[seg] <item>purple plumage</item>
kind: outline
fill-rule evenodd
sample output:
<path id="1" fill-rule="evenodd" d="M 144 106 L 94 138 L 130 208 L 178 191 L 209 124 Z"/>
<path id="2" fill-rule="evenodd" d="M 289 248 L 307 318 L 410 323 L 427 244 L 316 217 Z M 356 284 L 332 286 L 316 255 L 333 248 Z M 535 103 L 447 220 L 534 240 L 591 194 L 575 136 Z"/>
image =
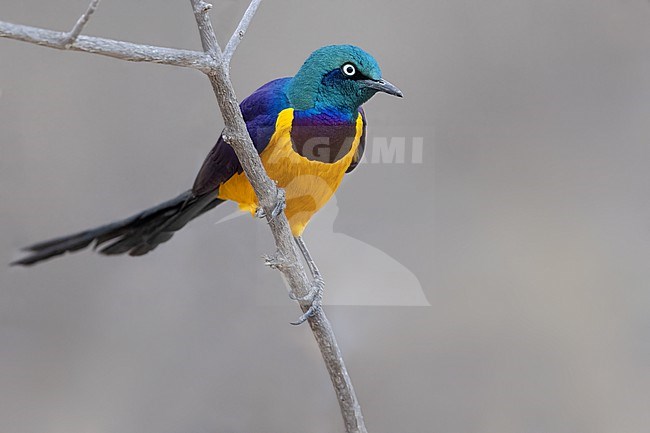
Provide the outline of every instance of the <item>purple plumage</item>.
<path id="1" fill-rule="evenodd" d="M 308 159 L 331 163 L 337 161 L 350 150 L 356 132 L 356 115 L 337 110 L 312 110 L 295 110 L 291 136 L 295 151 Z M 262 86 L 241 102 L 240 107 L 250 136 L 259 154 L 266 148 L 275 130 L 275 125 L 279 112 L 292 107 L 285 91 L 292 78 L 279 78 Z M 216 189 L 235 174 L 243 171 L 233 149 L 220 137 L 206 158 L 196 178 L 192 192 L 197 195 L 206 194 Z M 348 172 L 355 168 L 363 153 L 365 145 L 365 117 L 363 110 L 359 109 L 364 121 L 364 133 L 361 138 L 361 142 Z"/>
<path id="2" fill-rule="evenodd" d="M 291 78 L 281 78 L 272 81 L 262 86 L 241 102 L 240 107 L 250 135 L 256 149 L 260 154 L 266 147 L 274 131 L 277 117 L 282 110 L 291 106 L 284 90 Z M 207 156 L 197 176 L 192 190 L 197 196 L 213 191 L 236 173 L 242 173 L 242 168 L 233 149 L 220 137 L 215 145 Z"/>
<path id="3" fill-rule="evenodd" d="M 243 101 L 240 106 L 246 126 L 257 152 L 274 151 L 278 147 L 268 148 L 282 110 L 293 109 L 289 116 L 283 116 L 282 133 L 287 134 L 287 121 L 291 121 L 290 137 L 295 155 L 290 153 L 290 148 L 279 146 L 291 156 L 276 164 L 274 174 L 292 182 L 304 167 L 329 173 L 334 190 L 340 184 L 340 170 L 352 171 L 360 161 L 364 151 L 366 122 L 364 112 L 360 107 L 376 93 L 381 92 L 401 97 L 401 90 L 382 78 L 379 67 L 373 57 L 359 48 L 349 45 L 326 46 L 313 52 L 294 77 L 277 79 L 264 85 Z M 108 243 L 99 250 L 104 254 L 145 254 L 167 240 L 190 221 L 223 202 L 218 190 L 236 174 L 242 172 L 242 168 L 232 148 L 220 137 L 201 167 L 192 189 L 172 199 L 117 222 L 33 245 L 27 248 L 31 253 L 14 264 L 29 265 L 67 252 L 79 250 L 95 242 L 95 246 Z M 363 128 L 358 146 L 347 167 L 335 163 L 351 153 L 360 114 Z M 301 234 L 309 219 L 292 226 L 292 232 Z M 321 200 L 319 207 L 330 197 L 317 188 L 314 192 Z M 302 187 L 308 190 L 313 186 L 308 179 Z M 287 212 L 291 212 L 291 204 L 287 201 Z M 232 200 L 243 203 L 235 196 Z"/>

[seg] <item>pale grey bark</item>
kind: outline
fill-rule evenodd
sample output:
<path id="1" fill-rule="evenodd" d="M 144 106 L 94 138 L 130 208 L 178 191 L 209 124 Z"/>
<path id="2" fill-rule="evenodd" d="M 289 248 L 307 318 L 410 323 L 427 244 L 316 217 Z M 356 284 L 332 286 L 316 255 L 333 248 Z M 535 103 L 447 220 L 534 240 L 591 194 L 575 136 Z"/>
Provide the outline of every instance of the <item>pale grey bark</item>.
<path id="1" fill-rule="evenodd" d="M 284 192 L 268 177 L 246 128 L 229 74 L 229 63 L 251 20 L 261 0 L 253 0 L 223 52 L 219 45 L 208 14 L 212 6 L 202 0 L 190 0 L 197 23 L 204 52 L 189 51 L 138 44 L 79 35 L 91 14 L 96 10 L 99 0 L 93 0 L 70 32 L 59 32 L 4 22 L 0 21 L 0 37 L 14 39 L 59 49 L 89 52 L 129 61 L 150 62 L 197 69 L 207 74 L 214 91 L 225 123 L 224 138 L 234 149 L 263 209 L 275 240 L 277 252 L 266 260 L 268 265 L 281 271 L 289 285 L 292 298 L 299 299 L 302 311 L 306 312 L 311 305 L 310 294 L 311 283 L 300 260 L 287 219 L 283 212 L 273 218 L 274 210 L 279 205 L 284 203 Z M 317 342 L 336 392 L 347 433 L 367 433 L 359 404 L 330 323 L 321 307 L 307 320 Z"/>
<path id="2" fill-rule="evenodd" d="M 243 16 L 237 28 L 230 39 L 224 50 L 224 58 L 225 62 L 229 63 L 237 47 L 243 38 L 250 23 L 257 10 L 257 9 L 262 0 L 253 0 L 250 4 Z"/>
<path id="3" fill-rule="evenodd" d="M 81 33 L 91 16 L 97 8 L 100 0 L 92 0 L 84 13 L 82 14 L 66 37 L 65 43 L 66 47 L 72 45 L 76 40 Z"/>
<path id="4" fill-rule="evenodd" d="M 0 37 L 13 39 L 58 49 L 93 53 L 133 62 L 149 62 L 197 69 L 207 74 L 214 65 L 214 60 L 202 52 L 145 45 L 96 37 L 79 35 L 72 44 L 66 45 L 69 33 L 21 25 L 0 21 Z"/>

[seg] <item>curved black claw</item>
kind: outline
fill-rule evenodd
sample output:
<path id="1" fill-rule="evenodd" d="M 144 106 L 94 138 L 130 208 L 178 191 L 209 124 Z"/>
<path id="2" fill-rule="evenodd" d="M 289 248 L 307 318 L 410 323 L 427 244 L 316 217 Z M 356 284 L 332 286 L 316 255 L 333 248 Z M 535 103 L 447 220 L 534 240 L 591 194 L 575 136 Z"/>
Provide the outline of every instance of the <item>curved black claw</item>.
<path id="1" fill-rule="evenodd" d="M 315 279 L 308 295 L 303 298 L 298 298 L 292 297 L 292 299 L 302 302 L 309 302 L 310 305 L 307 311 L 295 321 L 290 323 L 293 325 L 299 325 L 305 322 L 316 314 L 322 307 L 322 297 L 324 286 L 324 280 L 320 278 Z"/>

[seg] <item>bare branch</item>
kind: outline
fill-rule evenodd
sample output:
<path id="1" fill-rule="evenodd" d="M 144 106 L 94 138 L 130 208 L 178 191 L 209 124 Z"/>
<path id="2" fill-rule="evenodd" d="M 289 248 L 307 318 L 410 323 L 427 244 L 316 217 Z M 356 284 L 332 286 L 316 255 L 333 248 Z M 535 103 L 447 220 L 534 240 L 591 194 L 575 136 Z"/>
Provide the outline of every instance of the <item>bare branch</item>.
<path id="1" fill-rule="evenodd" d="M 123 60 L 137 62 L 147 62 L 192 68 L 207 73 L 215 67 L 215 61 L 209 56 L 201 52 L 137 44 L 96 37 L 78 36 L 75 42 L 71 45 L 66 47 L 66 42 L 67 33 L 4 22 L 0 20 L 0 37 L 18 40 L 57 49 L 87 52 L 111 57 Z"/>
<path id="2" fill-rule="evenodd" d="M 233 55 L 239 44 L 243 38 L 252 19 L 256 12 L 261 0 L 253 0 L 250 4 L 243 16 L 237 28 L 231 37 L 225 49 L 223 55 L 224 62 L 229 65 Z"/>
<path id="3" fill-rule="evenodd" d="M 350 378 L 344 363 L 342 354 L 340 350 L 333 330 L 331 324 L 322 309 L 319 309 L 315 315 L 308 320 L 308 322 L 316 340 L 320 350 L 331 380 L 334 387 L 347 433 L 367 433 L 360 405 L 357 398 Z M 307 311 L 304 307 L 302 311 Z"/>
<path id="4" fill-rule="evenodd" d="M 286 216 L 282 213 L 273 218 L 273 211 L 279 201 L 284 201 L 284 194 L 268 176 L 249 135 L 229 75 L 229 62 L 244 34 L 261 0 L 253 0 L 228 44 L 224 54 L 219 46 L 208 15 L 211 5 L 202 0 L 190 0 L 198 26 L 204 52 L 182 50 L 137 44 L 95 37 L 80 36 L 80 32 L 97 6 L 98 0 L 93 1 L 69 34 L 55 31 L 8 23 L 0 21 L 0 36 L 58 49 L 94 53 L 129 61 L 150 62 L 197 69 L 207 74 L 210 80 L 225 122 L 224 138 L 233 148 L 258 198 L 258 202 L 263 209 L 275 240 L 277 249 L 275 256 L 267 259 L 267 264 L 281 271 L 290 286 L 292 298 L 302 300 L 309 298 L 311 284 L 300 260 Z M 338 399 L 347 433 L 367 433 L 359 404 L 330 323 L 321 308 L 316 308 L 315 313 L 308 321 L 324 360 Z M 302 311 L 307 313 L 312 301 L 299 301 Z"/>
<path id="5" fill-rule="evenodd" d="M 212 8 L 212 4 L 207 3 L 202 0 L 191 1 L 197 23 L 204 52 L 212 57 L 215 61 L 220 62 L 222 57 L 222 53 L 210 20 L 208 14 L 209 10 Z"/>
<path id="6" fill-rule="evenodd" d="M 218 62 L 212 70 L 207 74 L 210 80 L 223 116 L 225 125 L 224 138 L 233 148 L 250 182 L 267 217 L 278 244 L 278 255 L 282 264 L 276 267 L 286 276 L 295 298 L 305 298 L 308 294 L 309 280 L 298 258 L 297 251 L 294 245 L 286 216 L 282 213 L 274 218 L 270 218 L 276 205 L 280 194 L 276 185 L 268 176 L 262 165 L 260 158 L 247 131 L 229 75 L 227 66 L 222 62 Z M 193 7 L 200 34 L 202 44 L 207 54 L 211 51 L 221 55 L 221 51 L 217 43 L 208 14 L 209 8 L 203 0 L 190 0 Z"/>
<path id="7" fill-rule="evenodd" d="M 94 13 L 98 6 L 100 0 L 92 0 L 86 10 L 77 21 L 72 29 L 68 34 L 66 38 L 65 43 L 66 47 L 72 45 L 76 40 L 87 23 L 91 15 Z"/>
<path id="8" fill-rule="evenodd" d="M 272 218 L 273 211 L 279 200 L 284 200 L 284 195 L 267 175 L 246 128 L 229 75 L 227 61 L 221 61 L 207 74 L 214 90 L 225 124 L 224 138 L 234 150 L 266 216 L 275 240 L 277 249 L 276 256 L 266 260 L 268 264 L 282 272 L 291 289 L 291 297 L 295 299 L 308 299 L 310 292 L 310 282 L 298 257 L 297 249 L 284 212 Z M 319 347 L 337 396 L 347 433 L 367 433 L 361 410 L 331 325 L 322 308 L 318 308 L 308 321 Z M 203 46 L 207 53 L 212 49 L 221 54 L 211 27 L 208 11 L 203 0 L 190 0 L 193 7 Z M 300 302 L 302 312 L 307 312 L 312 302 Z"/>

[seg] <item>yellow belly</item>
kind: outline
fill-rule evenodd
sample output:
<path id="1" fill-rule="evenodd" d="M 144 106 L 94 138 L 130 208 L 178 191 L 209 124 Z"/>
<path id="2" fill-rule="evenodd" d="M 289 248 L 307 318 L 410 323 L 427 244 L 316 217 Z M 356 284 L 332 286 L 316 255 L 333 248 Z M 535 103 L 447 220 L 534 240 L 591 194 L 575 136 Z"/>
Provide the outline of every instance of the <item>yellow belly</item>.
<path id="1" fill-rule="evenodd" d="M 285 212 L 294 236 L 300 236 L 313 215 L 325 205 L 338 188 L 358 146 L 363 128 L 362 117 L 358 116 L 356 124 L 356 134 L 350 150 L 346 155 L 333 163 L 326 163 L 310 160 L 293 151 L 290 134 L 293 117 L 293 108 L 288 108 L 279 113 L 274 134 L 267 146 L 260 156 L 267 173 L 286 193 L 286 207 Z M 254 213 L 257 208 L 257 200 L 254 192 L 245 175 L 241 173 L 235 175 L 219 187 L 219 198 L 238 202 L 240 209 Z"/>

